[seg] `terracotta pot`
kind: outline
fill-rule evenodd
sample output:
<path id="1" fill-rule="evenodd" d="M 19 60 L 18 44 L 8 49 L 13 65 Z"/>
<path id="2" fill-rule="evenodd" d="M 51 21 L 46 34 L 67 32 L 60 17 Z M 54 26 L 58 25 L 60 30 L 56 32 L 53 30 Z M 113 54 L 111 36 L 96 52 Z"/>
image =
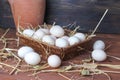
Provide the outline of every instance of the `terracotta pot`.
<path id="1" fill-rule="evenodd" d="M 38 25 L 43 23 L 44 19 L 45 7 L 45 2 L 46 4 L 45 0 L 8 0 L 10 4 L 14 19 L 14 20 L 16 27 L 18 26 L 18 22 L 19 20 L 19 25 L 25 28 L 27 28 L 27 27 L 32 25 L 34 27 Z"/>

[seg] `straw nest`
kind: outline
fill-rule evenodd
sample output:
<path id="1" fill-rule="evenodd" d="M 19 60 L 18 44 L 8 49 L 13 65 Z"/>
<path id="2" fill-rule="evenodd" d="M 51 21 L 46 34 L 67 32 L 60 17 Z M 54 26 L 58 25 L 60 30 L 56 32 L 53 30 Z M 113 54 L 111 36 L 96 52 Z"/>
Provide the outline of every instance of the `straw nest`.
<path id="1" fill-rule="evenodd" d="M 42 56 L 43 60 L 46 60 L 47 59 L 49 55 L 54 54 L 59 55 L 62 60 L 66 60 L 72 58 L 77 55 L 81 53 L 83 51 L 89 49 L 90 44 L 92 37 L 91 37 L 87 35 L 86 34 L 86 39 L 83 41 L 74 45 L 66 47 L 67 48 L 60 48 L 55 46 L 49 45 L 48 44 L 38 40 L 36 40 L 32 38 L 25 35 L 22 34 L 24 33 L 22 33 L 24 29 L 19 28 L 17 32 L 16 33 L 16 34 L 19 38 L 20 39 L 20 43 L 24 44 L 25 45 L 29 46 L 36 50 L 36 52 L 37 52 Z M 72 34 L 76 32 L 75 30 L 75 32 L 71 30 L 65 29 L 64 28 L 65 32 L 65 35 L 71 35 L 72 32 Z M 41 25 L 42 29 L 43 27 L 46 28 L 46 27 L 47 26 L 48 29 L 49 27 L 50 29 L 51 25 L 45 25 Z"/>

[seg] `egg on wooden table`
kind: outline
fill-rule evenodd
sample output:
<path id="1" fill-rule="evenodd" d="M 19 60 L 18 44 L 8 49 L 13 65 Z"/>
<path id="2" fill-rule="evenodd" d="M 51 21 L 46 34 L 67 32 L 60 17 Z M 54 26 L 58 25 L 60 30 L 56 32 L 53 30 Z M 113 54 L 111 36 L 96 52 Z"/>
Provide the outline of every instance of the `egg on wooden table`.
<path id="1" fill-rule="evenodd" d="M 107 56 L 107 54 L 102 50 L 93 50 L 91 55 L 94 60 L 97 61 L 102 61 L 106 60 Z"/>
<path id="2" fill-rule="evenodd" d="M 34 33 L 33 37 L 34 39 L 41 40 L 45 34 L 45 32 L 40 29 L 39 29 Z"/>
<path id="3" fill-rule="evenodd" d="M 82 41 L 84 41 L 86 37 L 85 34 L 81 33 L 75 33 L 74 37 L 75 36 L 77 37 Z"/>
<path id="4" fill-rule="evenodd" d="M 30 29 L 27 29 L 23 30 L 23 35 L 25 35 L 31 37 L 32 37 L 32 35 L 36 32 L 34 30 Z"/>
<path id="5" fill-rule="evenodd" d="M 44 42 L 50 45 L 55 45 L 55 39 L 50 35 L 46 35 L 42 38 L 42 42 Z"/>
<path id="6" fill-rule="evenodd" d="M 58 38 L 57 40 L 56 38 L 55 46 L 62 48 L 65 48 L 69 46 L 69 42 L 67 40 L 62 38 Z"/>
<path id="7" fill-rule="evenodd" d="M 30 52 L 34 52 L 34 49 L 28 46 L 24 46 L 18 49 L 18 53 L 17 53 L 20 58 L 24 58 L 26 54 L 28 54 Z"/>
<path id="8" fill-rule="evenodd" d="M 74 45 L 80 42 L 80 39 L 78 37 L 74 36 L 71 37 L 70 36 L 68 40 L 70 45 Z"/>
<path id="9" fill-rule="evenodd" d="M 26 63 L 32 65 L 36 65 L 40 63 L 41 59 L 41 57 L 38 53 L 34 52 L 29 52 L 29 53 L 25 55 L 24 59 Z"/>
<path id="10" fill-rule="evenodd" d="M 104 50 L 105 48 L 105 44 L 102 40 L 98 40 L 94 42 L 93 47 L 94 51 L 96 49 L 99 49 Z"/>
<path id="11" fill-rule="evenodd" d="M 56 68 L 60 66 L 61 64 L 61 60 L 59 56 L 55 55 L 50 55 L 47 60 L 49 65 L 50 66 L 54 68 Z"/>
<path id="12" fill-rule="evenodd" d="M 55 25 L 50 28 L 50 33 L 55 36 L 58 37 L 62 37 L 64 34 L 65 33 L 63 28 L 62 27 L 58 25 Z"/>

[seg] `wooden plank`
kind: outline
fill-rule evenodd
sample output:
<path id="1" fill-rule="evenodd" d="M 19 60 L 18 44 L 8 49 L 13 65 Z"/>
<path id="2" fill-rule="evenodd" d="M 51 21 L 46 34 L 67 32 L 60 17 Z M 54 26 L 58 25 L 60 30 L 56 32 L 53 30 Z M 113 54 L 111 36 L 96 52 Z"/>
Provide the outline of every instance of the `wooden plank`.
<path id="1" fill-rule="evenodd" d="M 106 33 L 116 33 L 120 34 L 120 15 L 120 0 L 47 0 L 46 5 L 47 5 L 46 8 L 45 22 L 49 24 L 53 24 L 51 23 L 55 22 L 60 25 L 66 25 L 71 24 L 75 22 L 76 22 L 76 25 L 80 25 L 80 31 L 85 32 L 91 32 L 94 28 L 103 14 L 106 8 L 110 9 L 108 13 L 102 22 L 100 26 L 97 31 L 97 32 Z M 13 19 L 9 5 L 7 1 L 8 0 L 0 0 L 0 26 L 3 27 L 14 27 L 14 24 Z"/>
<path id="2" fill-rule="evenodd" d="M 10 8 L 10 5 L 8 4 L 8 0 L 0 0 L 0 27 L 6 28 L 11 27 L 9 28 L 14 28 L 15 27 L 12 15 Z"/>
<path id="3" fill-rule="evenodd" d="M 8 69 L 9 70 L 11 71 L 11 69 L 5 68 L 4 69 L 0 69 L 0 79 L 3 80 L 19 80 L 17 79 L 22 80 L 65 80 L 67 79 L 61 76 L 57 74 L 59 73 L 54 72 L 42 73 L 42 72 L 35 76 L 27 76 L 33 74 L 33 71 L 29 72 L 20 72 L 16 75 L 17 74 L 9 75 Z M 110 47 L 106 50 L 107 54 L 118 57 L 120 57 L 120 48 L 119 50 L 120 46 L 120 37 L 119 37 L 120 35 L 112 34 L 97 34 L 97 36 L 93 39 L 93 43 L 96 40 L 100 39 L 104 41 L 106 44 L 106 46 L 111 45 L 111 47 Z M 108 77 L 104 75 L 100 74 L 102 75 L 81 76 L 79 73 L 75 73 L 76 72 L 72 73 L 60 73 L 67 77 L 71 79 L 72 80 L 102 80 L 100 79 L 104 80 L 108 80 Z M 71 62 L 72 64 L 72 62 L 76 64 L 80 64 L 80 61 L 84 59 L 88 59 L 90 57 L 90 53 L 86 52 L 82 54 L 81 54 L 78 56 L 72 59 L 67 61 L 63 61 L 61 66 L 67 65 Z M 100 62 L 98 63 L 101 64 L 111 64 L 115 65 L 113 64 L 119 65 L 120 63 L 120 61 L 109 57 L 106 61 Z M 16 37 L 15 35 L 16 31 L 15 29 L 10 29 L 10 30 L 6 35 L 5 37 L 13 38 L 17 38 Z M 18 48 L 16 44 L 17 42 L 15 41 L 8 41 L 8 43 L 7 48 L 18 49 L 19 47 Z M 111 80 L 119 80 L 120 76 L 119 76 L 120 74 L 108 73 L 108 74 L 111 78 Z M 9 62 L 8 64 L 12 63 L 12 64 L 16 63 L 15 59 L 11 58 L 13 59 L 10 59 L 4 62 Z M 3 29 L 0 29 L 0 36 L 2 36 L 5 32 L 7 30 Z M 109 70 L 111 71 L 116 69 L 106 68 L 100 67 L 100 69 L 105 70 Z M 3 48 L 4 44 L 1 44 L 2 42 L 1 40 L 0 42 L 1 48 Z M 20 64 L 23 65 L 24 65 L 24 63 Z M 118 71 L 120 72 L 120 70 L 115 70 Z M 5 67 L 4 65 L 3 67 Z"/>
<path id="4" fill-rule="evenodd" d="M 120 26 L 119 28 L 120 24 L 119 22 L 120 16 L 120 1 L 118 0 L 59 0 L 61 1 L 53 0 L 47 0 L 47 8 L 45 20 L 46 22 L 52 24 L 53 22 L 57 22 L 55 23 L 62 25 L 67 25 L 71 23 L 76 22 L 78 26 L 79 24 L 81 27 L 81 31 L 83 31 L 87 32 L 93 30 L 96 25 L 104 12 L 107 7 L 109 10 L 108 14 L 107 15 L 104 19 L 100 26 L 100 27 L 97 32 L 108 33 L 120 33 Z"/>

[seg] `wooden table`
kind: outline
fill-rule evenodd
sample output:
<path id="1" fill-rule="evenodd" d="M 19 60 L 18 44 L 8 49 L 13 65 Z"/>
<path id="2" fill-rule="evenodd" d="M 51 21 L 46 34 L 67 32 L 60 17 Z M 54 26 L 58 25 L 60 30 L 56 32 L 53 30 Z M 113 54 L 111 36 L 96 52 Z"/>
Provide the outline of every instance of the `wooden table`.
<path id="1" fill-rule="evenodd" d="M 108 79 L 105 75 L 101 74 L 92 76 L 82 76 L 78 73 L 60 73 L 63 75 L 67 77 L 67 78 L 61 76 L 57 73 L 52 72 L 48 73 L 40 73 L 36 76 L 38 77 L 32 76 L 27 76 L 32 73 L 28 72 L 24 73 L 18 73 L 17 75 L 13 74 L 14 75 L 9 75 L 9 74 L 6 70 L 6 69 L 4 70 L 0 68 L 0 80 L 108 80 Z M 113 56 L 119 57 L 120 59 L 120 35 L 118 34 L 97 34 L 97 36 L 91 41 L 94 41 L 98 39 L 100 39 L 104 41 L 107 45 L 108 47 L 108 44 L 112 46 L 110 47 L 106 50 L 106 52 L 107 54 Z M 67 61 L 63 61 L 62 65 L 64 65 L 66 63 L 70 62 L 74 62 L 78 61 L 79 62 L 84 59 L 85 59 L 86 57 L 87 59 L 90 54 L 86 52 L 82 54 L 81 54 L 78 56 L 74 58 Z M 120 61 L 112 58 L 108 57 L 106 61 L 102 62 L 96 62 L 99 63 L 103 63 L 116 64 L 120 64 Z M 16 30 L 14 29 L 10 29 L 8 33 L 7 33 L 5 37 L 8 38 L 17 38 L 15 32 L 16 34 Z M 112 80 L 120 80 L 120 76 L 119 76 L 120 74 L 110 73 L 108 73 Z M 16 41 L 12 41 L 8 43 L 7 47 L 9 48 L 13 48 L 17 49 L 19 47 L 16 47 Z M 6 30 L 4 29 L 0 29 L 0 37 L 4 34 Z M 3 46 L 3 44 L 0 40 L 0 48 L 4 47 Z M 104 69 L 110 70 L 114 70 L 115 69 L 111 69 L 103 68 Z M 120 73 L 120 70 L 116 70 L 119 71 Z M 67 79 L 68 78 L 70 79 Z"/>

